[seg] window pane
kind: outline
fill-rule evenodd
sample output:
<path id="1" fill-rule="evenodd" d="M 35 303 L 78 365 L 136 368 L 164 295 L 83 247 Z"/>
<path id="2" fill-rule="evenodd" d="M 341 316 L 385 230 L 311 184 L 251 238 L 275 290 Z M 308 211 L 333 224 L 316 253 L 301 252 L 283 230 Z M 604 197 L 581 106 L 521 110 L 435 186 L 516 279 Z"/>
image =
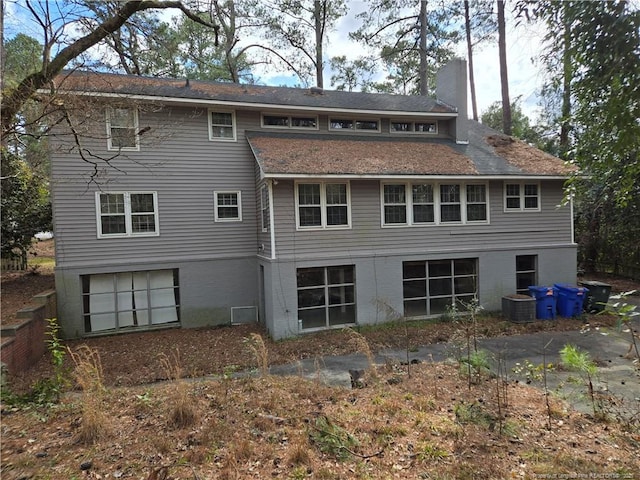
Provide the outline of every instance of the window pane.
<path id="1" fill-rule="evenodd" d="M 327 208 L 327 225 L 348 225 L 347 210 L 347 206 L 332 206 Z"/>
<path id="2" fill-rule="evenodd" d="M 112 127 L 135 127 L 135 114 L 133 109 L 127 108 L 112 108 L 110 111 L 110 123 Z"/>
<path id="3" fill-rule="evenodd" d="M 305 310 L 298 310 L 298 319 L 301 320 L 302 329 L 321 328 L 326 327 L 327 320 L 326 319 L 326 312 L 324 307 L 320 308 Z"/>
<path id="4" fill-rule="evenodd" d="M 355 305 L 344 305 L 346 306 L 334 307 L 329 307 L 329 325 L 333 326 L 354 323 L 356 318 L 355 311 Z"/>
<path id="5" fill-rule="evenodd" d="M 476 203 L 486 203 L 486 198 L 485 185 L 467 185 L 466 189 L 467 197 L 467 202 Z"/>
<path id="6" fill-rule="evenodd" d="M 335 119 L 331 119 L 330 122 L 330 127 L 333 129 L 353 129 L 353 121 L 351 120 Z"/>
<path id="7" fill-rule="evenodd" d="M 452 283 L 450 278 L 440 278 L 436 279 L 429 279 L 429 295 L 433 296 L 452 295 Z"/>
<path id="8" fill-rule="evenodd" d="M 405 197 L 405 185 L 384 185 L 384 204 L 403 204 L 406 202 Z"/>
<path id="9" fill-rule="evenodd" d="M 289 117 L 285 116 L 275 116 L 265 115 L 263 118 L 263 122 L 265 126 L 276 126 L 289 127 Z"/>
<path id="10" fill-rule="evenodd" d="M 451 260 L 440 260 L 438 261 L 429 261 L 428 264 L 429 272 L 429 276 L 432 277 L 451 276 Z"/>
<path id="11" fill-rule="evenodd" d="M 351 303 L 355 303 L 355 295 L 353 286 L 342 286 L 338 287 L 329 287 L 329 305 L 335 305 Z"/>
<path id="12" fill-rule="evenodd" d="M 406 132 L 411 131 L 412 124 L 407 122 L 392 122 L 391 125 L 391 130 L 397 132 Z"/>
<path id="13" fill-rule="evenodd" d="M 515 196 L 519 197 L 520 193 L 520 186 L 517 184 L 507 184 L 506 187 L 506 195 L 509 196 Z"/>
<path id="14" fill-rule="evenodd" d="M 346 184 L 326 184 L 326 200 L 328 205 L 337 204 L 347 204 L 347 188 Z"/>
<path id="15" fill-rule="evenodd" d="M 385 224 L 406 224 L 406 210 L 405 206 L 384 206 L 385 216 Z"/>
<path id="16" fill-rule="evenodd" d="M 298 308 L 305 308 L 310 307 L 321 306 L 325 305 L 325 290 L 322 286 L 322 288 L 304 289 L 298 290 Z"/>
<path id="17" fill-rule="evenodd" d="M 474 204 L 470 205 L 467 205 L 467 221 L 483 221 L 487 220 L 486 205 L 484 204 Z"/>
<path id="18" fill-rule="evenodd" d="M 430 299 L 429 302 L 430 309 L 429 314 L 432 315 L 442 314 L 446 313 L 449 308 L 451 307 L 452 303 L 452 297 L 445 297 L 443 298 Z"/>
<path id="19" fill-rule="evenodd" d="M 100 201 L 101 213 L 106 214 L 124 214 L 125 210 L 124 203 L 124 194 L 100 194 Z"/>
<path id="20" fill-rule="evenodd" d="M 536 255 L 520 255 L 516 257 L 516 271 L 535 270 L 536 266 Z"/>
<path id="21" fill-rule="evenodd" d="M 213 126 L 212 129 L 212 133 L 213 137 L 218 138 L 233 138 L 233 128 L 231 127 Z"/>
<path id="22" fill-rule="evenodd" d="M 305 128 L 316 128 L 317 124 L 317 121 L 315 117 L 292 117 L 291 122 L 292 126 L 296 127 Z"/>
<path id="23" fill-rule="evenodd" d="M 297 270 L 297 283 L 298 287 L 317 286 L 324 285 L 325 283 L 324 268 L 302 268 Z"/>
<path id="24" fill-rule="evenodd" d="M 440 185 L 440 193 L 441 201 L 445 203 L 460 203 L 460 185 Z"/>
<path id="25" fill-rule="evenodd" d="M 524 204 L 525 208 L 538 208 L 538 201 L 537 197 L 525 197 Z"/>
<path id="26" fill-rule="evenodd" d="M 328 279 L 330 285 L 354 283 L 354 270 L 353 266 L 345 266 L 343 267 L 327 267 Z"/>
<path id="27" fill-rule="evenodd" d="M 426 266 L 425 262 L 403 262 L 403 279 L 420 278 L 426 278 Z"/>
<path id="28" fill-rule="evenodd" d="M 516 284 L 517 293 L 523 293 L 528 294 L 529 292 L 528 286 L 533 286 L 537 284 L 536 277 L 536 272 L 530 272 L 528 273 L 517 273 L 516 278 Z"/>
<path id="29" fill-rule="evenodd" d="M 300 205 L 320 205 L 320 184 L 298 184 L 298 196 Z"/>
<path id="30" fill-rule="evenodd" d="M 125 219 L 124 215 L 120 216 L 101 216 L 101 224 L 102 234 L 106 235 L 109 234 L 119 234 L 126 233 Z"/>
<path id="31" fill-rule="evenodd" d="M 435 222 L 434 209 L 433 205 L 413 205 L 413 221 L 416 223 L 431 223 Z"/>
<path id="32" fill-rule="evenodd" d="M 218 205 L 233 206 L 237 206 L 238 204 L 238 198 L 237 194 L 233 193 L 218 193 L 217 196 L 217 201 Z"/>
<path id="33" fill-rule="evenodd" d="M 403 283 L 403 298 L 406 299 L 426 297 L 426 280 L 405 280 Z"/>
<path id="34" fill-rule="evenodd" d="M 361 130 L 378 130 L 378 122 L 376 121 L 356 121 L 356 129 Z"/>
<path id="35" fill-rule="evenodd" d="M 422 204 L 427 203 L 433 203 L 433 186 L 429 184 L 422 184 L 420 185 L 413 185 L 412 190 L 413 202 Z"/>
<path id="36" fill-rule="evenodd" d="M 519 197 L 514 197 L 512 198 L 507 198 L 506 201 L 506 207 L 509 209 L 519 209 L 520 207 L 520 201 Z"/>
<path id="37" fill-rule="evenodd" d="M 459 259 L 454 261 L 454 275 L 467 275 L 476 273 L 476 259 Z"/>
<path id="38" fill-rule="evenodd" d="M 212 124 L 219 126 L 233 126 L 233 117 L 231 113 L 223 112 L 212 112 Z"/>
<path id="39" fill-rule="evenodd" d="M 130 194 L 131 204 L 131 209 L 132 213 L 146 213 L 155 211 L 154 206 L 154 198 L 153 194 Z"/>
<path id="40" fill-rule="evenodd" d="M 407 317 L 412 317 L 425 316 L 427 315 L 426 302 L 425 298 L 420 300 L 409 300 L 404 302 L 404 315 Z"/>
<path id="41" fill-rule="evenodd" d="M 538 192 L 538 188 L 537 184 L 525 184 L 524 187 L 524 195 L 527 196 L 537 196 Z"/>
<path id="42" fill-rule="evenodd" d="M 470 276 L 468 277 L 459 277 L 454 279 L 454 286 L 456 294 L 472 294 L 476 292 L 476 284 L 475 277 Z"/>
<path id="43" fill-rule="evenodd" d="M 135 128 L 117 128 L 111 127 L 111 143 L 112 147 L 123 148 L 131 148 L 136 147 L 136 135 Z"/>
<path id="44" fill-rule="evenodd" d="M 300 226 L 321 226 L 321 209 L 318 205 L 318 207 L 299 207 L 299 214 Z"/>
<path id="45" fill-rule="evenodd" d="M 145 215 L 132 215 L 131 219 L 132 225 L 132 232 L 134 233 L 155 232 L 155 216 L 152 214 L 147 214 Z"/>
<path id="46" fill-rule="evenodd" d="M 436 124 L 434 123 L 415 123 L 415 131 L 417 132 L 436 133 Z"/>
<path id="47" fill-rule="evenodd" d="M 441 222 L 454 222 L 461 221 L 460 204 L 456 205 L 441 205 Z"/>
<path id="48" fill-rule="evenodd" d="M 219 207 L 218 210 L 218 218 L 225 219 L 239 219 L 239 214 L 238 207 Z"/>

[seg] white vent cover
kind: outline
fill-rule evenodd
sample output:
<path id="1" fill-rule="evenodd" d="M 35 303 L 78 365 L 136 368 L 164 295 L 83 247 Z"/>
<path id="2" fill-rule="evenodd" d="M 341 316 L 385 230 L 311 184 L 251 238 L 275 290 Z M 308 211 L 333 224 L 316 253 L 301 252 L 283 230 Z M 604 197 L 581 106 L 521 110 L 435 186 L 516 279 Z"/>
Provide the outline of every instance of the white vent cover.
<path id="1" fill-rule="evenodd" d="M 257 308 L 254 306 L 248 306 L 244 307 L 231 307 L 231 324 L 234 325 L 244 324 L 257 323 Z"/>

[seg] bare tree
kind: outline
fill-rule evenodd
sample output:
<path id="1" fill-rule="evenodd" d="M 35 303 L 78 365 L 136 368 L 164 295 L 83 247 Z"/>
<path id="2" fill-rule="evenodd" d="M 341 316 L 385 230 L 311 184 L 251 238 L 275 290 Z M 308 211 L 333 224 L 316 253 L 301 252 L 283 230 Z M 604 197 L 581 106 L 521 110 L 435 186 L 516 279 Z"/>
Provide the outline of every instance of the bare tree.
<path id="1" fill-rule="evenodd" d="M 7 92 L 4 97 L 1 118 L 3 138 L 3 143 L 9 134 L 15 132 L 14 120 L 26 102 L 34 97 L 39 89 L 46 87 L 69 63 L 103 40 L 110 34 L 120 29 L 132 16 L 138 12 L 155 9 L 178 9 L 189 18 L 194 21 L 218 30 L 218 26 L 205 21 L 180 1 L 136 0 L 130 0 L 120 4 L 119 8 L 89 33 L 75 40 L 58 52 L 52 57 L 51 53 L 55 45 L 59 44 L 64 33 L 65 24 L 61 25 L 53 21 L 52 4 L 46 1 L 38 2 L 31 0 L 26 0 L 26 7 L 43 30 L 43 62 L 40 70 L 29 75 L 20 81 L 17 87 Z M 58 4 L 58 12 L 62 11 Z"/>
<path id="2" fill-rule="evenodd" d="M 500 73 L 501 83 L 502 103 L 503 125 L 503 132 L 507 135 L 511 135 L 512 131 L 511 105 L 509 96 L 508 73 L 506 53 L 506 38 L 505 15 L 505 0 L 498 0 L 497 4 L 498 16 L 498 30 L 499 36 L 498 40 L 499 46 Z"/>

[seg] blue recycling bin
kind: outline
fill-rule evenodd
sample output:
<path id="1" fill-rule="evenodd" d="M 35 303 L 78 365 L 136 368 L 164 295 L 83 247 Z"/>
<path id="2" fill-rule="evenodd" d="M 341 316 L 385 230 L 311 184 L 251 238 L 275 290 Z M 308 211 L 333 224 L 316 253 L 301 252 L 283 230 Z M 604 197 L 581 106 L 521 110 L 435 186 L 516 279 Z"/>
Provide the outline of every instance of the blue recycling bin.
<path id="1" fill-rule="evenodd" d="M 536 318 L 546 320 L 555 319 L 556 309 L 556 301 L 558 294 L 558 288 L 547 286 L 528 286 L 530 295 L 536 299 Z"/>
<path id="2" fill-rule="evenodd" d="M 583 311 L 584 302 L 589 290 L 584 287 L 580 287 L 569 284 L 556 284 L 553 286 L 558 289 L 557 311 L 560 316 L 565 317 L 576 317 L 581 315 Z"/>

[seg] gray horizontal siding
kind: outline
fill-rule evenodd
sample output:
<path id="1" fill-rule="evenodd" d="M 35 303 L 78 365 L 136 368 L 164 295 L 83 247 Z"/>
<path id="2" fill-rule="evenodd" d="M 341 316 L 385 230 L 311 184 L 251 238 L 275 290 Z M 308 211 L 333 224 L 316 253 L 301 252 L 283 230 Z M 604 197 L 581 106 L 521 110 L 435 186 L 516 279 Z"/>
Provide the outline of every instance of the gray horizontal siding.
<path id="1" fill-rule="evenodd" d="M 139 259 L 150 261 L 184 258 L 192 259 L 256 255 L 257 216 L 255 190 L 255 169 L 249 148 L 243 136 L 244 129 L 255 124 L 255 115 L 251 118 L 238 112 L 238 142 L 209 142 L 206 114 L 194 115 L 192 109 L 140 113 L 140 127 L 151 126 L 149 134 L 139 152 L 127 152 L 112 161 L 113 169 L 100 162 L 104 173 L 97 178 L 98 186 L 89 182 L 92 166 L 80 159 L 77 153 L 66 153 L 54 144 L 52 153 L 55 230 L 57 236 L 58 266 L 95 265 Z M 109 191 L 156 191 L 158 198 L 160 236 L 156 237 L 142 237 L 97 239 L 95 196 L 96 190 Z M 240 190 L 242 199 L 242 222 L 214 222 L 213 190 Z M 105 126 L 103 121 L 97 121 L 83 138 L 83 146 L 93 154 L 105 157 L 115 153 L 106 151 Z M 162 126 L 165 118 L 170 118 L 168 125 Z"/>
<path id="2" fill-rule="evenodd" d="M 276 212 L 276 245 L 278 258 L 314 258 L 351 254 L 356 256 L 382 254 L 388 254 L 401 249 L 403 253 L 424 251 L 437 252 L 507 248 L 524 248 L 542 245 L 566 245 L 571 243 L 571 223 L 569 206 L 557 208 L 562 198 L 562 182 L 547 182 L 541 185 L 541 212 L 504 213 L 503 208 L 503 181 L 492 181 L 489 185 L 490 223 L 483 225 L 441 225 L 398 227 L 381 227 L 381 217 L 379 188 L 380 182 L 376 180 L 351 180 L 352 229 L 342 230 L 314 230 L 298 231 L 295 224 L 294 181 L 280 182 L 274 189 Z"/>

